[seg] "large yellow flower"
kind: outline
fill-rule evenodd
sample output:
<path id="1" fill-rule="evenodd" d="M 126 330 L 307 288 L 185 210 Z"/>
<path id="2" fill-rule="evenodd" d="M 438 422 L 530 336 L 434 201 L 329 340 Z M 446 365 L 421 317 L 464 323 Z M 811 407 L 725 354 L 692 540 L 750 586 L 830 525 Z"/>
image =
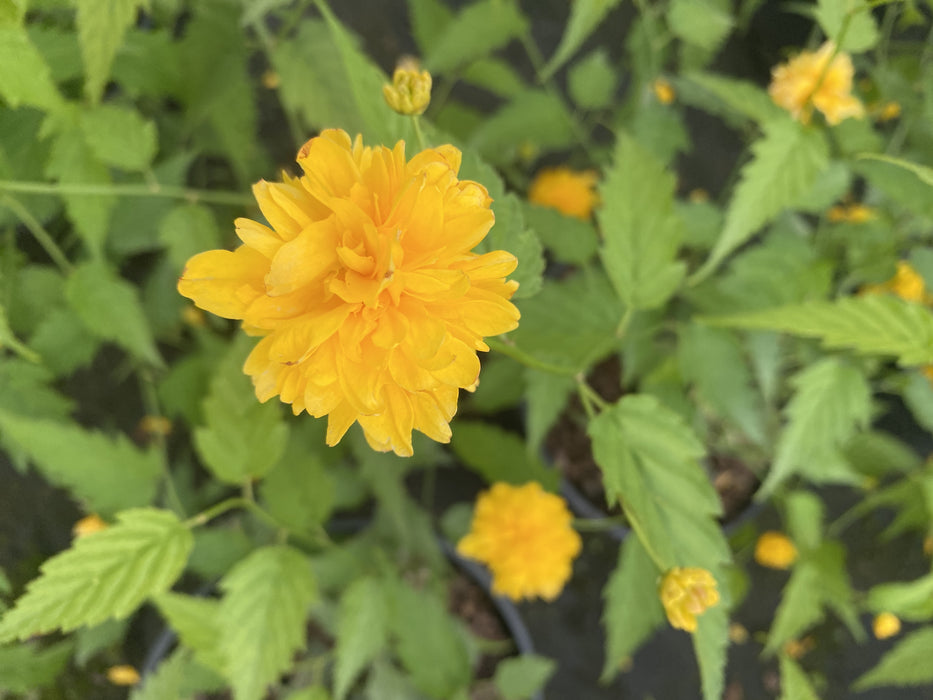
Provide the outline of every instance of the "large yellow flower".
<path id="1" fill-rule="evenodd" d="M 803 51 L 789 61 L 774 68 L 769 93 L 775 103 L 790 112 L 793 117 L 804 123 L 809 123 L 813 106 L 823 113 L 828 123 L 834 125 L 849 117 L 862 117 L 865 110 L 861 102 L 851 94 L 854 72 L 852 61 L 848 54 L 836 51 L 834 43 L 828 40 L 815 52 Z"/>
<path id="2" fill-rule="evenodd" d="M 595 189 L 598 181 L 598 175 L 594 170 L 577 171 L 564 167 L 542 169 L 535 177 L 528 191 L 528 200 L 536 204 L 556 209 L 565 215 L 578 218 L 582 220 L 588 220 L 598 202 L 598 195 Z"/>
<path id="3" fill-rule="evenodd" d="M 459 388 L 474 388 L 480 370 L 477 352 L 489 350 L 482 338 L 515 328 L 520 314 L 508 300 L 519 285 L 504 278 L 518 265 L 514 256 L 504 250 L 480 254 L 471 252 L 495 223 L 487 190 L 476 182 L 458 179 L 461 152 L 450 145 L 424 150 L 406 162 L 404 141 L 393 147 L 364 147 L 360 136 L 353 142 L 342 130 L 327 130 L 301 147 L 297 160 L 305 174 L 277 183 L 261 181 L 252 188 L 269 226 L 244 218 L 236 219 L 236 231 L 243 244 L 234 251 L 211 250 L 189 259 L 178 285 L 179 292 L 202 308 L 225 318 L 242 319 L 245 331 L 262 337 L 244 364 L 261 402 L 277 396 L 297 414 L 304 410 L 316 417 L 328 415 L 327 443 L 334 446 L 354 422 L 359 422 L 371 447 L 405 456 L 412 455 L 411 432 L 417 429 L 440 443 L 450 440 L 449 422 L 456 411 Z"/>
<path id="4" fill-rule="evenodd" d="M 470 532 L 457 544 L 457 551 L 464 556 L 479 560 L 488 566 L 493 576 L 492 590 L 516 600 L 538 596 L 548 600 L 556 598 L 571 575 L 573 559 L 580 553 L 581 538 L 571 526 L 572 517 L 563 500 L 559 496 L 545 492 L 537 482 L 530 482 L 520 487 L 499 482 L 478 497 Z"/>

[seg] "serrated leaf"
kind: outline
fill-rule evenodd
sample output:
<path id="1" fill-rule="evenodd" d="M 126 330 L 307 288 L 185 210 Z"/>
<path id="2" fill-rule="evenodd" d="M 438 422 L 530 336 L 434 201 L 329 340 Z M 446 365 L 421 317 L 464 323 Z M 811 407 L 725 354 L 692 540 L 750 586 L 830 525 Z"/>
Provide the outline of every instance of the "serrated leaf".
<path id="1" fill-rule="evenodd" d="M 481 58 L 469 64 L 461 73 L 460 79 L 483 88 L 506 99 L 520 92 L 526 88 L 526 83 L 512 65 L 505 61 L 494 58 Z"/>
<path id="2" fill-rule="evenodd" d="M 533 370 L 529 368 L 525 370 L 526 398 L 526 428 L 528 449 L 536 453 L 540 448 L 548 432 L 561 413 L 569 395 L 576 385 L 574 378 L 568 375 L 562 375 Z"/>
<path id="3" fill-rule="evenodd" d="M 68 662 L 74 647 L 74 642 L 69 639 L 41 649 L 37 645 L 26 644 L 4 647 L 0 647 L 0 693 L 33 694 L 40 689 L 54 684 Z"/>
<path id="4" fill-rule="evenodd" d="M 669 25 L 673 34 L 688 44 L 699 47 L 705 51 L 713 51 L 718 48 L 730 32 L 733 25 L 730 2 L 723 3 L 719 0 L 673 0 L 667 15 Z"/>
<path id="5" fill-rule="evenodd" d="M 757 497 L 763 498 L 772 493 L 777 486 L 795 473 L 817 482 L 832 481 L 852 481 L 854 474 L 841 452 L 842 445 L 858 430 L 867 427 L 871 412 L 871 388 L 862 373 L 857 369 L 834 358 L 826 358 L 806 368 L 790 380 L 796 391 L 785 410 L 788 422 L 778 440 L 774 460 Z"/>
<path id="6" fill-rule="evenodd" d="M 127 29 L 133 24 L 139 8 L 146 3 L 142 0 L 76 0 L 77 8 L 77 30 L 86 76 L 85 92 L 92 103 L 98 103 L 108 78 L 112 62 L 117 50 L 121 45 Z"/>
<path id="7" fill-rule="evenodd" d="M 582 264 L 593 258 L 599 248 L 599 238 L 596 230 L 591 222 L 581 220 L 575 217 L 568 217 L 555 209 L 536 205 L 531 203 L 522 203 L 526 221 L 553 255 L 556 260 L 572 264 Z"/>
<path id="8" fill-rule="evenodd" d="M 57 629 L 67 632 L 83 625 L 93 625 L 110 618 L 122 619 L 131 614 L 147 597 L 166 591 L 182 572 L 193 543 L 190 531 L 169 511 L 147 508 L 123 511 L 117 515 L 118 522 L 102 531 L 78 538 L 70 548 L 46 561 L 40 568 L 41 576 L 27 585 L 26 593 L 17 600 L 15 607 L 0 620 L 0 640 L 23 639 Z"/>
<path id="9" fill-rule="evenodd" d="M 154 597 L 154 601 L 171 628 L 178 636 L 184 646 L 192 651 L 196 659 L 206 667 L 223 674 L 227 662 L 220 648 L 221 639 L 220 600 L 186 595 L 170 592 L 166 592 Z"/>
<path id="10" fill-rule="evenodd" d="M 226 677 L 230 682 L 237 700 L 258 700 L 265 696 L 268 685 L 276 681 L 279 675 L 291 666 L 293 653 L 305 645 L 305 622 L 309 607 L 317 597 L 316 587 L 307 556 L 285 545 L 262 547 L 236 565 L 220 583 L 224 593 L 219 614 L 221 637 L 220 645 L 226 660 Z"/>
<path id="11" fill-rule="evenodd" d="M 97 432 L 85 430 L 74 425 L 47 420 L 29 418 L 8 413 L 0 413 L 0 427 L 4 440 L 10 441 L 22 450 L 51 483 L 66 487 L 92 511 L 107 515 L 128 507 L 147 505 L 153 500 L 162 471 L 159 454 L 154 450 L 141 451 L 121 435 L 111 438 Z"/>
<path id="12" fill-rule="evenodd" d="M 618 77 L 610 62 L 608 51 L 604 48 L 600 48 L 591 52 L 585 57 L 574 64 L 568 74 L 568 87 L 571 97 L 577 105 L 585 109 L 600 109 L 608 107 L 611 103 L 619 82 Z"/>
<path id="13" fill-rule="evenodd" d="M 646 151 L 627 135 L 620 132 L 614 149 L 613 163 L 600 188 L 600 196 L 603 203 L 597 215 L 604 242 L 599 253 L 607 273 L 623 303 L 629 308 L 648 309 L 662 305 L 674 292 L 683 277 L 684 264 L 674 259 L 683 233 L 683 223 L 674 210 L 675 179 L 654 156 Z"/>
<path id="14" fill-rule="evenodd" d="M 540 80 L 545 81 L 570 59 L 599 24 L 609 11 L 619 4 L 619 0 L 575 0 L 571 7 L 571 13 L 558 46 L 554 53 L 541 72 Z"/>
<path id="15" fill-rule="evenodd" d="M 166 700 L 170 698 L 174 700 L 189 700 L 193 695 L 189 693 L 185 694 L 182 689 L 183 681 L 189 672 L 190 656 L 187 652 L 179 649 L 168 658 L 160 663 L 154 672 L 147 674 L 143 680 L 142 685 L 133 689 L 130 695 L 130 700 Z"/>
<path id="16" fill-rule="evenodd" d="M 31 349 L 18 339 L 10 327 L 5 309 L 0 304 L 0 350 L 6 348 L 12 351 L 25 360 L 32 362 L 39 362 L 41 358 Z"/>
<path id="17" fill-rule="evenodd" d="M 384 587 L 378 579 L 362 577 L 349 586 L 341 597 L 336 636 L 334 679 L 334 692 L 337 700 L 342 700 L 362 671 L 380 652 L 387 642 L 389 609 Z"/>
<path id="18" fill-rule="evenodd" d="M 818 0 L 814 13 L 815 18 L 829 39 L 836 41 L 842 51 L 857 53 L 873 48 L 878 42 L 880 35 L 871 11 L 872 5 L 864 0 Z"/>
<path id="19" fill-rule="evenodd" d="M 0 386 L 4 387 L 0 395 L 0 410 L 25 417 L 63 419 L 71 412 L 72 401 L 63 396 L 52 388 L 53 377 L 46 368 L 15 358 L 0 357 Z"/>
<path id="20" fill-rule="evenodd" d="M 741 178 L 728 207 L 724 229 L 708 259 L 694 275 L 693 280 L 698 281 L 709 275 L 729 254 L 746 241 L 760 228 L 786 207 L 794 206 L 807 192 L 820 173 L 828 166 L 829 158 L 827 145 L 821 131 L 801 125 L 787 117 L 782 117 L 762 124 L 763 136 L 751 146 L 754 159 L 742 168 Z"/>
<path id="21" fill-rule="evenodd" d="M 817 549 L 821 544 L 823 537 L 824 506 L 820 498 L 813 493 L 802 490 L 796 490 L 787 496 L 785 501 L 786 517 L 790 537 L 797 547 L 804 552 Z"/>
<path id="22" fill-rule="evenodd" d="M 21 105 L 31 106 L 52 112 L 59 110 L 63 104 L 62 98 L 52 80 L 48 64 L 32 42 L 24 27 L 7 25 L 0 27 L 0 96 L 10 107 L 15 108 Z"/>
<path id="23" fill-rule="evenodd" d="M 467 6 L 446 22 L 440 35 L 431 43 L 431 47 L 425 58 L 425 64 L 433 73 L 447 73 L 475 59 L 487 56 L 493 51 L 502 47 L 526 31 L 527 22 L 517 2 L 497 0 L 477 0 Z"/>
<path id="24" fill-rule="evenodd" d="M 113 104 L 104 104 L 81 111 L 80 123 L 87 145 L 102 163 L 125 170 L 138 171 L 146 169 L 151 163 L 157 149 L 157 136 L 155 124 L 143 118 L 136 110 Z"/>
<path id="25" fill-rule="evenodd" d="M 878 584 L 869 590 L 866 601 L 867 608 L 875 613 L 890 612 L 902 619 L 917 622 L 926 622 L 933 619 L 933 574 L 929 574 L 913 581 Z"/>
<path id="26" fill-rule="evenodd" d="M 442 601 L 429 590 L 416 590 L 406 583 L 398 582 L 390 588 L 392 599 L 392 610 L 390 618 L 390 629 L 397 642 L 397 653 L 404 667 L 411 675 L 414 685 L 422 692 L 431 697 L 442 698 L 452 698 L 469 684 L 471 675 L 469 658 L 463 634 L 446 610 Z"/>
<path id="27" fill-rule="evenodd" d="M 625 662 L 664 622 L 665 614 L 657 593 L 658 569 L 637 537 L 628 537 L 622 543 L 617 564 L 603 590 L 604 607 L 601 621 L 606 632 L 605 658 L 600 679 L 602 683 L 608 683 L 619 673 Z"/>
<path id="28" fill-rule="evenodd" d="M 841 298 L 835 301 L 818 301 L 748 313 L 706 318 L 704 322 L 720 326 L 781 331 L 799 336 L 819 338 L 827 349 L 850 348 L 867 355 L 895 356 L 901 366 L 919 365 L 933 363 L 933 313 L 923 305 L 903 300 L 895 296 L 878 294 Z"/>
<path id="29" fill-rule="evenodd" d="M 806 674 L 797 663 L 786 654 L 782 654 L 780 658 L 781 693 L 780 700 L 820 700 L 812 686 Z"/>
<path id="30" fill-rule="evenodd" d="M 872 160 L 882 162 L 913 173 L 924 183 L 933 187 L 933 168 L 910 161 L 880 154 L 870 153 L 863 153 L 856 156 L 859 160 Z"/>
<path id="31" fill-rule="evenodd" d="M 528 452 L 521 437 L 493 424 L 461 420 L 457 422 L 451 441 L 451 446 L 458 457 L 469 467 L 484 477 L 488 483 L 503 482 L 520 485 L 532 481 L 540 482 L 544 488 L 553 491 L 557 488 L 558 472 L 547 468 L 533 455 Z"/>
<path id="32" fill-rule="evenodd" d="M 78 368 L 90 363 L 99 348 L 99 342 L 75 314 L 64 308 L 52 308 L 44 315 L 29 341 L 29 345 L 41 356 L 41 362 L 58 376 L 67 376 Z"/>
<path id="33" fill-rule="evenodd" d="M 322 458 L 314 452 L 324 441 L 313 443 L 303 437 L 304 433 L 294 429 L 281 459 L 266 476 L 260 487 L 260 495 L 267 509 L 284 525 L 298 532 L 307 532 L 313 528 L 322 525 L 329 516 L 333 507 L 335 486 Z"/>
<path id="34" fill-rule="evenodd" d="M 68 303 L 90 332 L 101 339 L 114 342 L 142 361 L 155 366 L 162 366 L 163 362 L 156 347 L 135 287 L 113 273 L 109 267 L 101 262 L 87 262 L 75 267 L 66 281 L 65 296 Z"/>
<path id="35" fill-rule="evenodd" d="M 200 204 L 188 203 L 175 206 L 162 220 L 158 228 L 159 239 L 166 247 L 169 258 L 179 271 L 183 268 L 188 259 L 199 252 L 219 247 L 221 244 L 220 235 L 215 217 L 210 209 Z"/>
<path id="36" fill-rule="evenodd" d="M 533 654 L 523 654 L 516 657 L 505 659 L 497 665 L 493 680 L 494 684 L 501 694 L 504 700 L 526 700 L 539 692 L 556 669 L 556 664 L 553 660 Z"/>
<path id="37" fill-rule="evenodd" d="M 765 123 L 782 116 L 781 109 L 771 99 L 765 90 L 753 83 L 713 73 L 696 71 L 685 74 L 682 82 L 677 85 L 683 93 L 685 89 L 682 83 L 694 84 L 717 100 L 728 112 L 745 117 L 759 123 Z M 684 100 L 690 96 L 685 94 Z"/>
<path id="38" fill-rule="evenodd" d="M 699 566 L 714 572 L 730 558 L 729 548 L 716 519 L 721 511 L 720 502 L 708 476 L 698 461 L 705 453 L 701 443 L 678 415 L 651 396 L 629 394 L 591 421 L 588 430 L 593 442 L 593 454 L 603 472 L 608 502 L 621 504 L 632 527 L 658 564 L 669 568 L 675 566 Z"/>
<path id="39" fill-rule="evenodd" d="M 899 641 L 895 647 L 885 654 L 876 666 L 856 680 L 852 687 L 854 691 L 859 692 L 872 688 L 882 686 L 909 687 L 925 685 L 933 681 L 933 666 L 928 662 L 933 651 L 933 627 L 926 627 L 912 632 Z"/>
<path id="40" fill-rule="evenodd" d="M 245 478 L 261 478 L 275 466 L 285 451 L 288 441 L 288 428 L 283 420 L 279 404 L 273 402 L 260 404 L 249 379 L 242 371 L 242 362 L 245 355 L 246 343 L 240 342 L 219 365 L 210 385 L 210 390 L 202 405 L 205 425 L 195 429 L 194 440 L 199 457 L 217 478 L 226 483 L 241 484 Z"/>

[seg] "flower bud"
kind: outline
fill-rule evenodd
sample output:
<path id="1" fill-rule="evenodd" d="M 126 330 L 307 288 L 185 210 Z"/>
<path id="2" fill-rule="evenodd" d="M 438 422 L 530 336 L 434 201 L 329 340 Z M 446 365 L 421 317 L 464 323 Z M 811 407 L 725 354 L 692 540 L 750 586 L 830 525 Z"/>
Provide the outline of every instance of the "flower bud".
<path id="1" fill-rule="evenodd" d="M 429 71 L 421 70 L 419 64 L 415 59 L 404 58 L 399 63 L 393 74 L 393 81 L 391 85 L 387 84 L 383 86 L 383 95 L 388 105 L 395 111 L 404 115 L 422 115 L 430 102 L 432 79 Z"/>

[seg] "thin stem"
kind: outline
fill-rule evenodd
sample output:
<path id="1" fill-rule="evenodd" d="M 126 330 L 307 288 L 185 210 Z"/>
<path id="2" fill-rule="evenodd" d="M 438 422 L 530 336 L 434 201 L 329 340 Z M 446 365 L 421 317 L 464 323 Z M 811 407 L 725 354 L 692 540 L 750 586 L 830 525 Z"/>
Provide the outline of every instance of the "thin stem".
<path id="1" fill-rule="evenodd" d="M 256 19 L 252 24 L 260 41 L 263 51 L 266 55 L 269 65 L 273 66 L 272 57 L 275 41 L 269 32 L 265 24 L 265 17 L 263 16 Z M 297 116 L 289 106 L 280 99 L 292 139 L 296 147 L 305 142 L 306 136 L 303 130 L 300 126 Z"/>
<path id="2" fill-rule="evenodd" d="M 618 339 L 624 338 L 635 312 L 634 307 L 630 306 L 626 308 L 626 309 L 616 329 L 615 334 Z"/>
<path id="3" fill-rule="evenodd" d="M 52 236 L 21 202 L 8 195 L 0 195 L 0 203 L 9 208 L 20 220 L 59 268 L 65 273 L 70 273 L 73 268 L 64 253 L 54 240 Z"/>
<path id="4" fill-rule="evenodd" d="M 411 119 L 420 150 L 424 150 L 427 148 L 426 141 L 422 128 L 419 115 L 412 115 Z"/>
<path id="5" fill-rule="evenodd" d="M 0 192 L 17 192 L 35 194 L 80 195 L 146 196 L 185 199 L 192 203 L 199 202 L 245 206 L 253 204 L 252 196 L 234 192 L 195 189 L 157 184 L 79 184 L 0 180 Z"/>
<path id="6" fill-rule="evenodd" d="M 576 379 L 579 392 L 585 408 L 587 403 L 601 411 L 608 409 L 611 404 L 604 399 L 587 383 L 585 378 L 582 373 L 577 375 Z"/>
<path id="7" fill-rule="evenodd" d="M 527 367 L 554 374 L 569 376 L 575 375 L 578 370 L 562 366 L 553 364 L 539 360 L 526 352 L 520 349 L 510 342 L 506 342 L 495 338 L 487 338 L 485 343 L 493 350 L 516 360 Z"/>
<path id="8" fill-rule="evenodd" d="M 627 522 L 624 517 L 618 516 L 616 517 L 592 518 L 579 518 L 572 521 L 573 528 L 580 532 L 607 532 L 619 527 L 627 527 Z"/>
<path id="9" fill-rule="evenodd" d="M 225 513 L 236 508 L 245 508 L 249 502 L 241 497 L 231 497 L 206 509 L 186 520 L 183 524 L 190 529 L 203 525 Z"/>
<path id="10" fill-rule="evenodd" d="M 181 517 L 185 517 L 186 511 L 177 491 L 171 471 L 164 434 L 160 431 L 153 431 L 153 438 L 159 451 L 160 463 L 164 479 L 166 495 L 172 509 Z M 141 368 L 137 373 L 146 414 L 158 418 L 164 418 L 160 405 L 151 371 L 146 368 Z"/>
<path id="11" fill-rule="evenodd" d="M 248 511 L 264 522 L 276 531 L 280 537 L 283 532 L 289 537 L 313 549 L 318 547 L 323 543 L 329 543 L 325 533 L 317 538 L 308 537 L 302 533 L 295 532 L 280 522 L 271 514 L 265 510 L 255 502 L 239 496 L 226 499 L 208 508 L 185 521 L 184 525 L 190 529 L 201 526 L 225 513 L 238 508 Z"/>

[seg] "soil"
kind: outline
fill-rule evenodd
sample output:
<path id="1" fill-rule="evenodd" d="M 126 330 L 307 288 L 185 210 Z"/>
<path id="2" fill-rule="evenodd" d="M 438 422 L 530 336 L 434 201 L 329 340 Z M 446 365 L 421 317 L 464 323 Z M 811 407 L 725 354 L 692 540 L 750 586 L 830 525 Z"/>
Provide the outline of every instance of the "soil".
<path id="1" fill-rule="evenodd" d="M 505 645 L 510 641 L 510 636 L 498 615 L 486 591 L 461 573 L 457 573 L 450 583 L 448 599 L 448 608 L 451 613 L 465 623 L 474 635 L 485 640 L 503 643 L 504 653 L 483 653 L 478 660 L 475 672 L 476 679 L 487 679 L 492 677 L 499 662 L 513 653 L 511 647 Z"/>
<path id="2" fill-rule="evenodd" d="M 545 445 L 552 462 L 570 484 L 588 500 L 601 509 L 606 509 L 607 503 L 601 470 L 594 460 L 591 443 L 586 431 L 585 414 L 579 397 L 573 393 L 561 415 L 548 434 Z M 739 459 L 731 455 L 717 454 L 710 456 L 706 463 L 711 473 L 712 482 L 720 498 L 723 508 L 722 523 L 729 523 L 745 511 L 760 483 L 754 473 Z M 623 394 L 621 366 L 618 355 L 612 355 L 595 366 L 588 377 L 589 384 L 604 400 L 615 403 Z M 608 511 L 608 515 L 618 515 L 622 512 L 617 505 Z"/>

